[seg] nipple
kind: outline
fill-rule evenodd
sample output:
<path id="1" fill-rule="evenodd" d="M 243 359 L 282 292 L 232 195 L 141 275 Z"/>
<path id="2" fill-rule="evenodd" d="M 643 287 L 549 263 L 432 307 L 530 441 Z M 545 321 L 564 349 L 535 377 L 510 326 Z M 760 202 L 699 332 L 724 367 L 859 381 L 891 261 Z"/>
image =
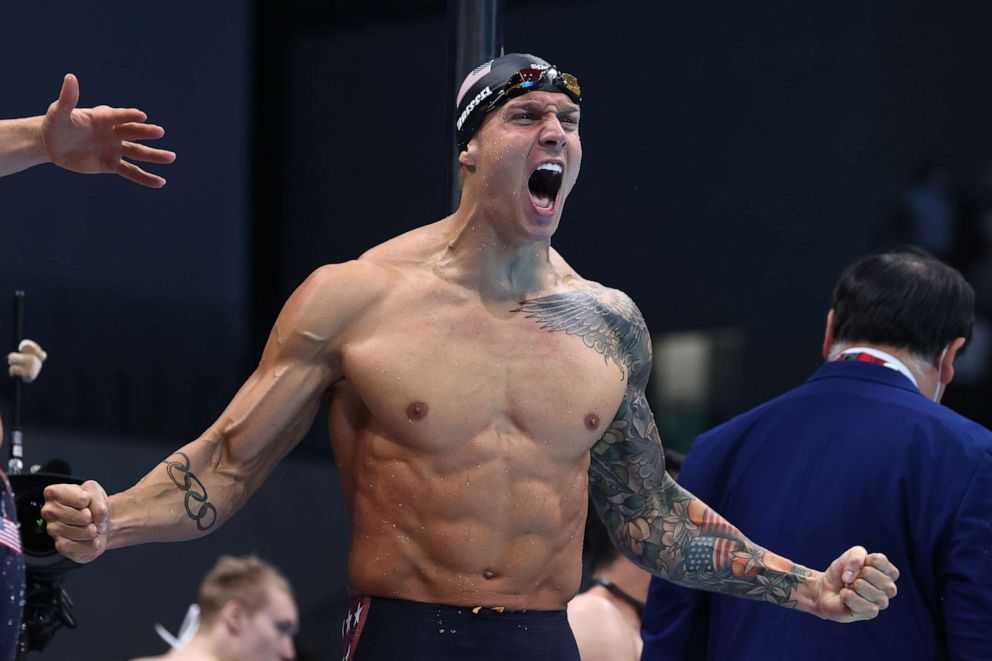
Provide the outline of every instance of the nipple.
<path id="1" fill-rule="evenodd" d="M 585 416 L 584 421 L 585 425 L 589 430 L 593 430 L 597 429 L 600 423 L 599 417 L 594 413 L 590 413 Z"/>
<path id="2" fill-rule="evenodd" d="M 429 409 L 426 403 L 420 401 L 416 401 L 409 404 L 406 409 L 406 413 L 409 420 L 413 421 L 423 419 L 427 414 Z"/>

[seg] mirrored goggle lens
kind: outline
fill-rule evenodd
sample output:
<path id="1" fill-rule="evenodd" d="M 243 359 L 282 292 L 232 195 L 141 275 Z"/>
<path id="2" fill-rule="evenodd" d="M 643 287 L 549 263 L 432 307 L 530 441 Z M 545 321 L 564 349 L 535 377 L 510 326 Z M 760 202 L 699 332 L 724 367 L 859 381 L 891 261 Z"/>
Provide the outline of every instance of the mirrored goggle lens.
<path id="1" fill-rule="evenodd" d="M 559 77 L 562 86 L 577 97 L 581 97 L 581 88 L 576 77 L 571 74 L 565 73 L 561 73 Z"/>
<path id="2" fill-rule="evenodd" d="M 506 91 L 517 89 L 528 89 L 540 83 L 543 78 L 547 73 L 547 70 L 529 68 L 525 68 L 512 75 L 506 84 Z"/>

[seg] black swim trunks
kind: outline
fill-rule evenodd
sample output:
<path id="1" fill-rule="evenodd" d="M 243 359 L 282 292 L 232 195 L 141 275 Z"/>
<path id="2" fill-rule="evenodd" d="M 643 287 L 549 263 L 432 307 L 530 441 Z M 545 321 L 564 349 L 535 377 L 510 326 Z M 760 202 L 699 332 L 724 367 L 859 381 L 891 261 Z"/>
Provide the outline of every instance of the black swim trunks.
<path id="1" fill-rule="evenodd" d="M 519 661 L 579 661 L 579 653 L 565 611 L 497 611 L 490 608 L 457 607 L 375 597 L 353 596 L 350 600 L 350 608 L 342 628 L 346 661 L 419 661 L 424 660 Z"/>

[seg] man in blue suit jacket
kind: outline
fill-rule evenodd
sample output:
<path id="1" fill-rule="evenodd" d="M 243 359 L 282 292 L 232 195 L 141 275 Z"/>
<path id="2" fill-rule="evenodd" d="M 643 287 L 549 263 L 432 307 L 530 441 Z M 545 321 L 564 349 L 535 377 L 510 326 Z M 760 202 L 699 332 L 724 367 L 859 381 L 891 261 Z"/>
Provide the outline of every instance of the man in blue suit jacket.
<path id="1" fill-rule="evenodd" d="M 698 437 L 683 467 L 679 483 L 729 519 L 754 540 L 811 566 L 823 565 L 854 540 L 885 552 L 902 573 L 898 596 L 891 601 L 886 617 L 845 627 L 765 604 L 692 591 L 653 578 L 643 622 L 644 660 L 682 659 L 809 660 L 901 659 L 992 659 L 992 432 L 937 403 L 954 374 L 954 358 L 969 337 L 974 316 L 974 292 L 958 272 L 925 253 L 909 250 L 865 257 L 846 269 L 835 289 L 823 345 L 824 363 L 805 384 Z"/>

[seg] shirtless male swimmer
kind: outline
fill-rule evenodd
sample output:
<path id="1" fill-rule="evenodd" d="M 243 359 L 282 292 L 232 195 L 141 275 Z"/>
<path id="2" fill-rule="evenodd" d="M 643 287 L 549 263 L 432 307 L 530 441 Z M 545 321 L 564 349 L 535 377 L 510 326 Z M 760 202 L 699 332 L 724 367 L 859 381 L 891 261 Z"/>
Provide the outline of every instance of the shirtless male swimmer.
<path id="1" fill-rule="evenodd" d="M 329 431 L 353 525 L 348 572 L 352 609 L 344 626 L 346 659 L 579 659 L 564 609 L 580 585 L 583 530 L 589 491 L 619 550 L 649 571 L 683 585 L 759 599 L 841 622 L 872 618 L 895 596 L 898 571 L 885 557 L 853 546 L 821 573 L 762 550 L 666 475 L 660 438 L 644 393 L 651 366 L 650 337 L 638 309 L 625 294 L 580 277 L 549 245 L 581 165 L 579 86 L 575 78 L 530 55 L 510 54 L 479 67 L 466 78 L 456 104 L 463 190 L 459 208 L 450 216 L 383 243 L 351 262 L 320 267 L 292 294 L 275 323 L 259 365 L 216 422 L 201 437 L 175 452 L 131 488 L 109 498 L 97 483 L 49 486 L 43 513 L 61 554 L 88 563 L 109 548 L 194 538 L 212 532 L 237 511 L 310 427 L 322 399 L 329 399 Z"/>

